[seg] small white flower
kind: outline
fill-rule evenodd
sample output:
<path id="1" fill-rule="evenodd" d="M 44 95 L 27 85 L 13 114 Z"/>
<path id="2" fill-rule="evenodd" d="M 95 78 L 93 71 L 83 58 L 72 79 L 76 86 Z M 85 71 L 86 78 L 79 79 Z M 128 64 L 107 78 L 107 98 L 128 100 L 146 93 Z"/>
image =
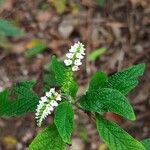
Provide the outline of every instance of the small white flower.
<path id="1" fill-rule="evenodd" d="M 74 62 L 75 65 L 77 66 L 82 65 L 82 63 L 80 59 L 76 59 Z"/>
<path id="2" fill-rule="evenodd" d="M 61 95 L 59 94 L 56 98 L 57 101 L 61 101 Z"/>
<path id="3" fill-rule="evenodd" d="M 52 112 L 54 109 L 53 105 L 52 107 L 51 104 L 48 104 L 47 106 L 47 110 L 48 112 Z"/>
<path id="4" fill-rule="evenodd" d="M 77 53 L 76 56 L 76 58 L 83 59 L 84 58 L 82 54 L 81 53 Z"/>
<path id="5" fill-rule="evenodd" d="M 55 93 L 55 88 L 51 88 L 49 92 L 51 93 Z"/>
<path id="6" fill-rule="evenodd" d="M 76 52 L 76 46 L 74 45 L 75 46 L 71 46 L 71 49 L 70 47 L 69 52 L 73 52 L 72 53 Z"/>
<path id="7" fill-rule="evenodd" d="M 42 107 L 43 107 L 44 103 L 40 104 L 42 103 L 40 103 L 37 108 L 36 111 L 36 116 Z"/>
<path id="8" fill-rule="evenodd" d="M 48 92 L 46 92 L 46 97 L 50 97 L 52 94 L 50 91 Z"/>
<path id="9" fill-rule="evenodd" d="M 45 96 L 40 98 L 42 99 L 41 100 L 43 101 L 40 102 L 46 102 L 47 101 L 47 97 Z"/>
<path id="10" fill-rule="evenodd" d="M 79 67 L 77 66 L 73 66 L 72 69 L 72 71 L 78 71 L 79 69 Z"/>
<path id="11" fill-rule="evenodd" d="M 51 102 L 51 106 L 54 107 L 58 106 L 58 103 L 56 101 L 52 100 Z"/>
<path id="12" fill-rule="evenodd" d="M 54 109 L 54 107 L 50 106 L 49 109 L 50 114 Z"/>
<path id="13" fill-rule="evenodd" d="M 80 53 L 83 55 L 85 55 L 84 49 L 80 50 Z"/>
<path id="14" fill-rule="evenodd" d="M 66 57 L 70 59 L 73 58 L 74 54 L 72 53 L 68 53 L 67 52 Z"/>
<path id="15" fill-rule="evenodd" d="M 56 92 L 52 94 L 55 96 L 56 98 L 59 94 L 60 93 Z"/>
<path id="16" fill-rule="evenodd" d="M 64 60 L 64 62 L 66 66 L 70 66 L 72 64 L 72 60 L 68 59 Z"/>

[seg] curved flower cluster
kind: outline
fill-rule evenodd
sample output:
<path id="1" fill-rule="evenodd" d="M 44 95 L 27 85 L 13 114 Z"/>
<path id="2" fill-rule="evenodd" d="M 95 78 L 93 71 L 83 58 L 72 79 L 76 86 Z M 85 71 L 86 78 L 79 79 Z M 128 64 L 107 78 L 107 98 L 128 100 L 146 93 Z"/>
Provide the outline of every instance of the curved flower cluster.
<path id="1" fill-rule="evenodd" d="M 36 113 L 37 125 L 40 126 L 41 126 L 42 122 L 47 116 L 53 112 L 54 108 L 58 106 L 58 101 L 61 101 L 61 96 L 57 91 L 56 93 L 55 88 L 51 88 L 49 92 L 46 92 L 46 94 L 43 98 L 42 96 L 40 102 L 39 100 L 39 105 L 37 106 Z"/>
<path id="2" fill-rule="evenodd" d="M 79 70 L 79 66 L 83 64 L 82 63 L 81 60 L 83 59 L 85 54 L 85 50 L 84 45 L 80 42 L 75 43 L 72 47 L 71 45 L 71 48 L 69 49 L 69 53 L 66 54 L 67 59 L 64 60 L 64 62 L 66 66 L 70 66 L 72 67 L 72 71 L 76 71 Z"/>

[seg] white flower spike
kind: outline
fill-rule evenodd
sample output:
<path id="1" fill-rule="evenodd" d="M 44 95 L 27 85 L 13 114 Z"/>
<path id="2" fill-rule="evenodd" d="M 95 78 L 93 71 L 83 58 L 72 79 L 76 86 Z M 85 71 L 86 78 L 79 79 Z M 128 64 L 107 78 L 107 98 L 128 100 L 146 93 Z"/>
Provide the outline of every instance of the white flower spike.
<path id="1" fill-rule="evenodd" d="M 43 120 L 49 115 L 53 112 L 54 108 L 58 106 L 58 101 L 61 101 L 61 96 L 57 91 L 56 93 L 55 88 L 51 88 L 49 92 L 46 92 L 46 96 L 40 98 L 42 99 L 40 100 L 36 110 L 36 114 L 35 112 L 36 117 L 35 117 L 37 120 L 37 125 L 40 126 L 41 126 Z"/>
<path id="2" fill-rule="evenodd" d="M 65 65 L 67 66 L 71 66 L 72 70 L 73 71 L 77 71 L 79 70 L 79 66 L 83 64 L 82 63 L 81 60 L 83 59 L 85 54 L 85 50 L 84 45 L 80 42 L 75 43 L 72 47 L 71 45 L 71 48 L 69 49 L 69 53 L 66 54 L 67 59 L 64 60 Z"/>

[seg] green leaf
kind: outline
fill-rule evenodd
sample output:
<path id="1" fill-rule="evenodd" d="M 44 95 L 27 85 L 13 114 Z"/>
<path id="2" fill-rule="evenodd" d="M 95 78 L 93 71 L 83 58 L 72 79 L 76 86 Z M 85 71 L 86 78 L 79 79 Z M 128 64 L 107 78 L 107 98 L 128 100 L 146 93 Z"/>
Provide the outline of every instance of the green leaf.
<path id="1" fill-rule="evenodd" d="M 97 127 L 99 134 L 111 150 L 145 150 L 145 149 L 142 144 L 131 136 L 126 132 L 119 126 L 115 123 L 108 121 L 101 117 L 97 115 L 96 117 L 96 121 Z"/>
<path id="2" fill-rule="evenodd" d="M 21 29 L 12 24 L 10 21 L 4 19 L 0 19 L 0 35 L 8 36 L 13 37 L 19 37 L 24 36 L 24 31 Z"/>
<path id="3" fill-rule="evenodd" d="M 108 79 L 107 75 L 105 73 L 101 72 L 98 72 L 94 74 L 91 79 L 89 86 L 89 92 L 91 90 L 95 90 L 100 88 L 103 87 L 103 86 Z"/>
<path id="4" fill-rule="evenodd" d="M 54 71 L 56 81 L 59 86 L 60 86 L 62 91 L 70 95 L 74 98 L 75 98 L 78 88 L 77 84 L 74 80 L 73 72 L 69 69 L 67 68 L 59 62 L 58 61 L 54 55 L 52 58 L 51 66 L 52 68 L 53 73 Z"/>
<path id="5" fill-rule="evenodd" d="M 146 150 L 150 150 L 150 138 L 147 139 L 143 140 L 142 139 L 142 144 L 143 144 Z"/>
<path id="6" fill-rule="evenodd" d="M 26 81 L 16 84 L 12 91 L 12 93 L 17 97 L 14 100 L 10 99 L 10 92 L 7 90 L 4 91 L 0 93 L 0 116 L 18 116 L 24 114 L 28 112 L 34 112 L 36 108 L 38 103 L 38 99 L 39 99 L 37 95 L 32 91 L 32 88 L 35 83 L 32 81 Z"/>
<path id="7" fill-rule="evenodd" d="M 50 88 L 54 87 L 58 87 L 61 86 L 57 83 L 54 71 L 52 69 L 52 62 L 49 63 L 44 66 L 45 72 L 44 77 L 43 75 L 44 85 L 44 89 L 45 93 L 47 90 L 48 92 Z"/>
<path id="8" fill-rule="evenodd" d="M 65 148 L 65 144 L 62 140 L 57 130 L 55 125 L 53 125 L 55 124 L 51 125 L 43 130 L 42 132 L 37 135 L 37 136 L 32 142 L 29 147 L 29 150 L 64 150 Z"/>
<path id="9" fill-rule="evenodd" d="M 73 130 L 74 124 L 74 112 L 72 107 L 70 103 L 68 102 L 64 102 L 62 103 L 56 108 L 54 121 L 60 135 L 65 143 L 71 144 L 71 135 Z"/>
<path id="10" fill-rule="evenodd" d="M 36 41 L 32 41 L 34 42 L 32 48 L 28 49 L 26 52 L 26 56 L 29 57 L 33 57 L 42 52 L 47 49 L 45 48 L 47 47 L 46 44 L 41 41 L 37 40 Z"/>
<path id="11" fill-rule="evenodd" d="M 115 75 L 110 76 L 108 80 L 104 86 L 104 87 L 109 88 L 111 88 L 119 90 L 121 93 L 126 94 L 127 94 L 138 85 L 138 77 L 143 75 L 145 68 L 145 64 L 138 64 L 140 65 L 136 65 L 122 71 L 114 74 Z"/>
<path id="12" fill-rule="evenodd" d="M 44 92 L 49 91 L 49 89 L 53 87 L 57 87 L 58 86 L 56 81 L 54 73 L 51 71 L 47 71 L 44 75 L 43 79 L 44 81 Z"/>
<path id="13" fill-rule="evenodd" d="M 107 112 L 113 112 L 122 116 L 126 118 L 131 120 L 135 120 L 135 117 L 134 112 L 131 106 L 125 96 L 118 91 L 118 90 L 106 88 L 101 88 L 101 89 L 90 91 L 86 93 L 87 94 L 81 97 L 79 102 L 82 108 L 89 111 L 94 112 L 100 113 Z"/>
<path id="14" fill-rule="evenodd" d="M 67 72 L 66 74 L 67 70 L 66 67 L 59 62 L 58 61 L 56 57 L 54 56 L 53 55 L 51 62 L 52 65 L 51 66 L 54 73 L 55 73 L 55 77 L 58 84 L 62 86 L 66 77 Z"/>
<path id="15" fill-rule="evenodd" d="M 104 47 L 100 48 L 97 49 L 92 51 L 88 56 L 88 60 L 91 61 L 95 61 L 95 60 L 106 52 L 106 48 Z"/>

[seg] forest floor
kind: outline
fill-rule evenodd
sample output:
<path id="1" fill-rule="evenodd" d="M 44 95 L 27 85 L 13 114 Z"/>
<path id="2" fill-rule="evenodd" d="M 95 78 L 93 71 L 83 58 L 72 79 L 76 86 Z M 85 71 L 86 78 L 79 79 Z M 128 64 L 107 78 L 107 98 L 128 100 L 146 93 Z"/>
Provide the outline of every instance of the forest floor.
<path id="1" fill-rule="evenodd" d="M 150 137 L 150 6 L 148 0 L 107 0 L 105 4 L 101 6 L 93 0 L 69 0 L 64 7 L 60 8 L 55 4 L 54 0 L 50 0 L 46 1 L 42 0 L 6 0 L 4 4 L 0 8 L 0 18 L 12 20 L 26 31 L 26 36 L 19 38 L 8 38 L 9 42 L 14 46 L 8 48 L 4 46 L 0 48 L 0 91 L 7 87 L 11 87 L 13 83 L 23 81 L 21 80 L 33 79 L 37 81 L 37 84 L 35 90 L 40 96 L 43 94 L 41 89 L 43 86 L 43 82 L 44 66 L 50 62 L 50 58 L 54 54 L 61 58 L 62 58 L 72 44 L 76 41 L 82 41 L 86 46 L 86 57 L 95 49 L 104 47 L 107 50 L 99 57 L 93 61 L 89 61 L 88 56 L 86 58 L 83 66 L 77 74 L 78 83 L 81 85 L 80 94 L 86 86 L 91 76 L 98 70 L 102 70 L 109 74 L 111 74 L 124 68 L 140 63 L 146 63 L 147 67 L 145 74 L 140 80 L 138 87 L 128 96 L 134 108 L 137 118 L 135 122 L 126 121 L 115 116 L 115 119 L 120 122 L 127 131 L 136 138 L 141 140 Z M 16 118 L 0 118 L 0 150 L 25 150 L 40 129 L 36 125 L 34 114 L 28 114 L 28 115 Z M 83 112 L 76 111 L 76 125 L 72 143 L 70 150 L 104 150 L 102 142 L 99 137 L 94 124 Z M 26 57 L 25 52 L 33 43 L 37 39 L 45 43 L 46 43 L 46 50 L 43 52 L 31 58 Z M 50 117 L 47 121 L 48 123 L 53 119 Z M 112 118 L 112 113 L 107 116 Z"/>

